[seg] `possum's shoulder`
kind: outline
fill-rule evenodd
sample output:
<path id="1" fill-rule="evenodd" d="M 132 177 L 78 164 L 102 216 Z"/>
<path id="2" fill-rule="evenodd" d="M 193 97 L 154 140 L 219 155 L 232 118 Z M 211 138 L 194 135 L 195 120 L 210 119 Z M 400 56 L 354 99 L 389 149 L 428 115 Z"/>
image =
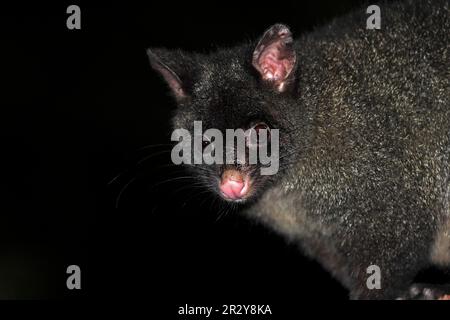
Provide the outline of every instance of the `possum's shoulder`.
<path id="1" fill-rule="evenodd" d="M 303 35 L 295 42 L 298 47 L 321 44 L 330 45 L 361 40 L 367 44 L 381 39 L 385 41 L 392 41 L 392 43 L 405 46 L 408 44 L 413 45 L 418 42 L 427 41 L 443 42 L 448 45 L 449 41 L 442 41 L 448 38 L 450 30 L 450 12 L 448 0 L 410 0 L 408 1 L 385 1 L 378 4 L 380 8 L 381 26 L 381 30 L 369 30 L 366 28 L 367 24 L 367 20 L 371 14 L 367 13 L 368 3 L 342 16 L 336 18 L 325 25 L 319 26 L 312 32 Z"/>
<path id="2" fill-rule="evenodd" d="M 303 103 L 315 109 L 317 105 L 346 107 L 351 112 L 363 112 L 363 117 L 390 112 L 410 114 L 412 110 L 424 111 L 423 118 L 435 117 L 448 119 L 449 87 L 449 76 L 450 62 L 448 58 L 450 26 L 450 14 L 448 1 L 435 0 L 431 1 L 406 1 L 379 4 L 381 11 L 381 30 L 366 30 L 367 7 L 363 7 L 333 21 L 329 24 L 299 38 L 296 43 L 299 55 L 299 65 L 301 95 L 307 97 Z M 338 114 L 342 115 L 344 111 L 335 109 L 328 112 Z M 435 110 L 434 116 L 426 113 L 431 110 Z M 355 116 L 348 119 L 359 119 Z"/>

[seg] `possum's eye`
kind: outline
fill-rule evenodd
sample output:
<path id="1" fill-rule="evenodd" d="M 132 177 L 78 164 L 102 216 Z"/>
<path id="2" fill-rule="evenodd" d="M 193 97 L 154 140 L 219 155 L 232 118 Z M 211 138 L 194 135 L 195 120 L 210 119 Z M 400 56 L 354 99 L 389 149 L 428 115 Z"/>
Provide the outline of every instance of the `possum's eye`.
<path id="1" fill-rule="evenodd" d="M 248 147 L 252 147 L 259 146 L 267 144 L 270 138 L 270 130 L 269 126 L 265 123 L 263 122 L 259 122 L 261 123 L 257 123 L 251 127 L 248 131 L 248 133 L 246 139 L 246 143 Z"/>
<path id="2" fill-rule="evenodd" d="M 263 123 L 259 123 L 255 125 L 254 124 L 253 128 L 258 134 L 260 130 L 264 130 L 264 129 L 268 131 L 270 134 L 270 129 L 267 124 Z"/>
<path id="3" fill-rule="evenodd" d="M 204 137 L 203 139 L 204 139 L 202 142 L 202 146 L 204 150 L 211 142 L 208 138 Z"/>
<path id="4" fill-rule="evenodd" d="M 204 136 L 203 134 L 202 147 L 204 149 L 211 145 L 212 148 L 214 148 L 214 144 L 213 143 L 215 140 L 215 138 L 210 135 L 206 134 Z"/>

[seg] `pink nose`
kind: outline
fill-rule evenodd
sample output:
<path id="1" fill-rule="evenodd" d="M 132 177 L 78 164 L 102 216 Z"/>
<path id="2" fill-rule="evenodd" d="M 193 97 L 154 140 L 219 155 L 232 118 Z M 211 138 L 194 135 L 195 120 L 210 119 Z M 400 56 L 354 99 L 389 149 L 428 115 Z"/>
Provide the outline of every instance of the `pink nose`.
<path id="1" fill-rule="evenodd" d="M 224 196 L 230 199 L 235 200 L 242 198 L 247 193 L 247 187 L 245 182 L 242 176 L 238 171 L 234 170 L 226 170 L 222 176 L 222 181 L 220 187 L 220 189 Z"/>

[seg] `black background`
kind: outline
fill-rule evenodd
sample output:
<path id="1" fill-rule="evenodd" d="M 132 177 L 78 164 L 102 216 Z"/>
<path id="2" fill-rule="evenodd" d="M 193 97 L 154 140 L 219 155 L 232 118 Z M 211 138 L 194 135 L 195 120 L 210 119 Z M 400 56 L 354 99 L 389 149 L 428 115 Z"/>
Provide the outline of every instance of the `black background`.
<path id="1" fill-rule="evenodd" d="M 361 5 L 361 1 L 290 1 L 272 3 L 235 1 L 185 2 L 178 3 L 171 1 L 134 3 L 124 2 L 111 3 L 63 2 L 54 5 L 24 4 L 2 8 L 4 69 L 1 100 L 0 259 L 0 298 L 80 298 L 87 297 L 152 298 L 153 305 L 168 306 L 174 313 L 177 305 L 204 304 L 247 303 L 300 306 L 305 299 L 347 300 L 347 292 L 316 263 L 303 257 L 296 246 L 256 223 L 236 214 L 227 214 L 213 202 L 214 197 L 190 187 L 188 179 L 173 179 L 184 174 L 170 166 L 170 116 L 175 106 L 164 83 L 150 68 L 146 54 L 147 47 L 182 48 L 186 50 L 206 52 L 256 38 L 269 26 L 277 22 L 287 23 L 297 35 Z M 65 288 L 66 269 L 69 264 L 78 264 L 82 271 L 82 290 L 70 291 Z M 81 7 L 81 30 L 68 30 L 66 9 L 72 3 Z"/>

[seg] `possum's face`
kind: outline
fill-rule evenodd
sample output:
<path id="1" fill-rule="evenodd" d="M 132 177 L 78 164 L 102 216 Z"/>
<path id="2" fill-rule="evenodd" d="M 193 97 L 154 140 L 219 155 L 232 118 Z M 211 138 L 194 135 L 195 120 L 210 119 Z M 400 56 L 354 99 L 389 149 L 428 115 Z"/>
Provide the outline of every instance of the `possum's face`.
<path id="1" fill-rule="evenodd" d="M 180 147 L 185 160 L 189 160 L 189 167 L 202 184 L 215 192 L 225 200 L 232 202 L 246 202 L 256 199 L 270 183 L 276 180 L 278 171 L 288 159 L 286 146 L 289 145 L 289 128 L 283 115 L 288 98 L 295 85 L 296 54 L 292 47 L 292 37 L 288 28 L 278 24 L 267 30 L 256 45 L 220 51 L 208 56 L 187 54 L 179 51 L 170 51 L 162 49 L 148 50 L 151 66 L 161 74 L 169 86 L 178 104 L 177 110 L 173 120 L 174 130 L 181 129 L 184 134 L 190 134 L 180 139 Z M 195 160 L 196 154 L 209 154 L 215 161 Z"/>

